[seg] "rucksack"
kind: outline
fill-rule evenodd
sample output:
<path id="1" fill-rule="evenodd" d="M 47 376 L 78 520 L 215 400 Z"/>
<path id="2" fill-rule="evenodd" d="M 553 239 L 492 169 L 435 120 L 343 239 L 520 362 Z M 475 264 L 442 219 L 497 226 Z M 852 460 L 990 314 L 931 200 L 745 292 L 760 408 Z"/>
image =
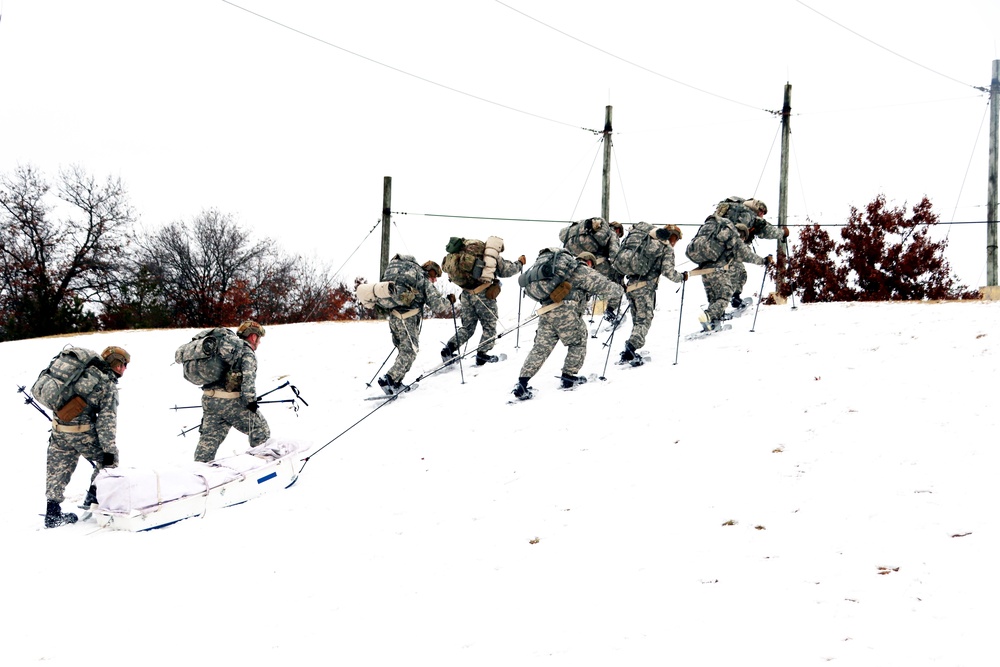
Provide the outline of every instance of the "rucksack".
<path id="1" fill-rule="evenodd" d="M 54 357 L 46 368 L 41 371 L 31 389 L 32 396 L 41 404 L 55 411 L 60 411 L 76 397 L 81 397 L 85 401 L 100 381 L 101 377 L 97 369 L 87 372 L 93 363 L 102 361 L 100 355 L 89 349 L 71 346 L 66 346 Z M 63 414 L 57 416 L 65 421 L 70 421 L 82 411 L 84 405 L 79 403 L 79 409 L 70 416 Z"/>
<path id="2" fill-rule="evenodd" d="M 722 257 L 726 247 L 718 238 L 719 234 L 726 226 L 725 218 L 714 215 L 708 217 L 698 230 L 695 236 L 686 247 L 685 253 L 689 260 L 699 265 L 716 262 Z"/>
<path id="3" fill-rule="evenodd" d="M 757 213 L 749 207 L 745 205 L 745 199 L 737 196 L 731 196 L 719 203 L 716 210 L 715 215 L 726 218 L 735 224 L 742 223 L 749 226 L 757 217 Z"/>
<path id="4" fill-rule="evenodd" d="M 626 276 L 642 276 L 654 269 L 656 263 L 662 256 L 662 250 L 659 246 L 660 242 L 650 236 L 650 232 L 653 228 L 647 223 L 638 223 L 629 233 L 622 242 L 617 253 L 612 260 L 612 267 L 620 273 Z"/>
<path id="5" fill-rule="evenodd" d="M 404 258 L 397 253 L 388 264 L 382 281 L 374 284 L 361 283 L 356 290 L 356 294 L 362 306 L 369 308 L 378 307 L 389 310 L 401 307 L 409 308 L 418 294 L 417 287 L 414 283 L 414 277 L 418 271 L 423 273 L 423 269 L 413 260 Z"/>
<path id="6" fill-rule="evenodd" d="M 464 289 L 475 289 L 481 285 L 492 283 L 503 247 L 503 239 L 491 235 L 485 242 L 474 239 L 466 239 L 459 237 L 451 237 L 446 247 L 447 254 L 441 264 L 443 271 L 449 275 L 449 279 Z"/>
<path id="7" fill-rule="evenodd" d="M 581 252 L 589 252 L 596 255 L 602 255 L 601 251 L 602 247 L 598 239 L 595 235 L 594 223 L 592 218 L 576 222 L 571 225 L 560 230 L 558 235 L 565 248 L 574 256 L 578 256 Z"/>
<path id="8" fill-rule="evenodd" d="M 555 288 L 562 283 L 567 281 L 580 262 L 567 250 L 560 248 L 546 248 L 541 250 L 533 265 L 519 276 L 518 282 L 526 295 L 535 300 L 542 303 L 551 302 L 550 296 Z"/>
<path id="9" fill-rule="evenodd" d="M 219 327 L 201 331 L 188 342 L 180 346 L 175 353 L 175 362 L 182 365 L 184 378 L 195 385 L 202 386 L 222 380 L 228 371 L 240 358 L 243 350 L 243 341 L 230 329 Z"/>

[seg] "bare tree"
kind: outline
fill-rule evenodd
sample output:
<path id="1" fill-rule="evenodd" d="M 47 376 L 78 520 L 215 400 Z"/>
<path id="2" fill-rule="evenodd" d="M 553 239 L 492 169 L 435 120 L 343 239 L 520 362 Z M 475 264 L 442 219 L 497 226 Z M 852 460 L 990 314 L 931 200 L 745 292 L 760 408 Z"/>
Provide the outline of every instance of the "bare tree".
<path id="1" fill-rule="evenodd" d="M 54 199 L 47 181 L 34 167 L 18 167 L 13 175 L 0 175 L 0 272 L 4 281 L 0 288 L 0 338 L 13 339 L 95 329 L 98 323 L 95 311 L 120 269 L 120 254 L 126 243 L 126 231 L 136 218 L 121 180 L 108 177 L 103 184 L 77 166 L 61 171 Z"/>
<path id="2" fill-rule="evenodd" d="M 249 230 L 234 222 L 231 216 L 209 208 L 194 218 L 190 225 L 179 222 L 171 223 L 139 242 L 139 261 L 161 285 L 166 303 L 175 315 L 177 323 L 186 326 L 215 326 L 221 323 L 233 323 L 251 314 L 252 307 L 248 296 L 259 282 L 261 268 L 273 264 L 278 256 L 273 241 L 267 238 L 253 243 Z"/>

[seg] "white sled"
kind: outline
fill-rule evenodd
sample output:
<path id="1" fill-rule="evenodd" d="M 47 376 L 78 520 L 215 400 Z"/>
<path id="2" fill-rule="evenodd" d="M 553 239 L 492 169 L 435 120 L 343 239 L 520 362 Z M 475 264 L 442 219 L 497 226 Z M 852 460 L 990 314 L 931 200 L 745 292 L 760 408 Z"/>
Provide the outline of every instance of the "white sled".
<path id="1" fill-rule="evenodd" d="M 179 466 L 160 468 L 155 470 L 128 468 L 103 469 L 96 478 L 98 506 L 92 511 L 98 525 L 111 529 L 138 532 L 167 526 L 187 518 L 202 517 L 216 509 L 243 503 L 273 490 L 290 487 L 297 479 L 297 454 L 307 449 L 296 442 L 270 440 L 244 453 L 206 463 L 193 462 Z"/>

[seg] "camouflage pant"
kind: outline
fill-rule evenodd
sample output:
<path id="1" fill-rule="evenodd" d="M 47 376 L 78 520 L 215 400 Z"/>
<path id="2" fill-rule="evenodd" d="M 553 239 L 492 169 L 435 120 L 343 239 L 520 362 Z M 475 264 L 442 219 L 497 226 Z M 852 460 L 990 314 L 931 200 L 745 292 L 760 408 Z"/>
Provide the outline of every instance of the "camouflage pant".
<path id="1" fill-rule="evenodd" d="M 78 464 L 80 455 L 94 466 L 90 481 L 92 485 L 101 466 L 100 461 L 103 451 L 99 444 L 96 432 L 92 430 L 82 433 L 60 433 L 53 431 L 50 436 L 47 452 L 46 483 L 46 499 L 60 503 L 64 501 L 64 492 Z"/>
<path id="2" fill-rule="evenodd" d="M 733 295 L 742 292 L 748 277 L 746 269 L 743 263 L 739 262 L 734 262 L 729 270 L 731 274 L 731 283 L 733 290 Z"/>
<path id="3" fill-rule="evenodd" d="M 730 268 L 725 270 L 717 270 L 712 273 L 701 276 L 709 305 L 706 312 L 711 320 L 717 320 L 721 319 L 734 293 L 733 281 L 735 276 L 734 270 Z M 744 280 L 746 275 L 744 270 Z"/>
<path id="4" fill-rule="evenodd" d="M 477 324 L 481 323 L 483 331 L 478 348 L 479 352 L 486 353 L 495 346 L 497 330 L 498 308 L 495 299 L 488 299 L 482 293 L 474 294 L 467 290 L 463 290 L 460 297 L 461 311 L 461 326 L 449 342 L 457 350 L 473 336 Z"/>
<path id="5" fill-rule="evenodd" d="M 650 282 L 644 286 L 627 293 L 632 320 L 632 330 L 627 342 L 631 344 L 634 349 L 639 349 L 643 346 L 654 317 L 656 290 L 656 283 Z"/>
<path id="6" fill-rule="evenodd" d="M 422 321 L 420 314 L 403 319 L 391 314 L 388 317 L 390 331 L 393 344 L 399 353 L 396 360 L 388 372 L 389 377 L 396 382 L 401 382 L 406 373 L 411 369 L 419 351 L 419 337 Z"/>
<path id="7" fill-rule="evenodd" d="M 202 396 L 203 415 L 200 427 L 200 436 L 194 457 L 195 461 L 208 462 L 214 460 L 219 447 L 229 433 L 230 428 L 235 428 L 240 432 L 248 435 L 250 446 L 254 447 L 261 444 L 270 437 L 269 425 L 259 412 L 251 412 L 243 407 L 238 399 L 231 399 Z"/>
<path id="8" fill-rule="evenodd" d="M 564 301 L 562 305 L 541 315 L 534 339 L 534 345 L 525 359 L 519 377 L 532 377 L 538 372 L 553 350 L 557 342 L 561 342 L 568 347 L 562 371 L 566 373 L 575 375 L 582 367 L 586 357 L 588 337 L 588 332 L 583 320 L 580 304 L 574 301 Z"/>

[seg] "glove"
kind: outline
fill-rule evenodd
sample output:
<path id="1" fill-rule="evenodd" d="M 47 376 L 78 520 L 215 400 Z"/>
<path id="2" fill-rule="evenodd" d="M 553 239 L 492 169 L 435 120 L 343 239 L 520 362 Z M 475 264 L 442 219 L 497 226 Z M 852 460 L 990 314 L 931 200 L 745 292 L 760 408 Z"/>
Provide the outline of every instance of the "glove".
<path id="1" fill-rule="evenodd" d="M 682 281 L 687 281 L 689 276 L 689 274 L 687 271 L 683 271 L 685 272 L 682 272 Z"/>
<path id="2" fill-rule="evenodd" d="M 446 295 L 446 299 L 448 300 L 450 304 L 454 305 L 456 301 L 456 298 L 454 294 L 451 293 Z"/>
<path id="3" fill-rule="evenodd" d="M 572 287 L 571 283 L 567 282 L 562 282 L 550 293 L 550 299 L 555 303 L 561 302 L 569 293 Z"/>
<path id="4" fill-rule="evenodd" d="M 523 266 L 526 265 L 526 259 L 525 255 L 520 255 L 522 256 L 519 256 L 517 261 Z"/>
<path id="5" fill-rule="evenodd" d="M 767 268 L 773 265 L 774 264 L 774 260 L 772 255 L 769 255 L 765 257 L 764 262 L 764 267 Z"/>
<path id="6" fill-rule="evenodd" d="M 785 238 L 789 237 L 790 231 L 788 227 L 783 227 L 783 233 Z"/>
<path id="7" fill-rule="evenodd" d="M 117 466 L 117 458 L 114 452 L 102 452 L 100 462 L 102 468 L 113 468 Z"/>
<path id="8" fill-rule="evenodd" d="M 256 413 L 258 408 L 258 404 L 256 400 L 247 403 L 246 408 L 249 412 Z"/>

